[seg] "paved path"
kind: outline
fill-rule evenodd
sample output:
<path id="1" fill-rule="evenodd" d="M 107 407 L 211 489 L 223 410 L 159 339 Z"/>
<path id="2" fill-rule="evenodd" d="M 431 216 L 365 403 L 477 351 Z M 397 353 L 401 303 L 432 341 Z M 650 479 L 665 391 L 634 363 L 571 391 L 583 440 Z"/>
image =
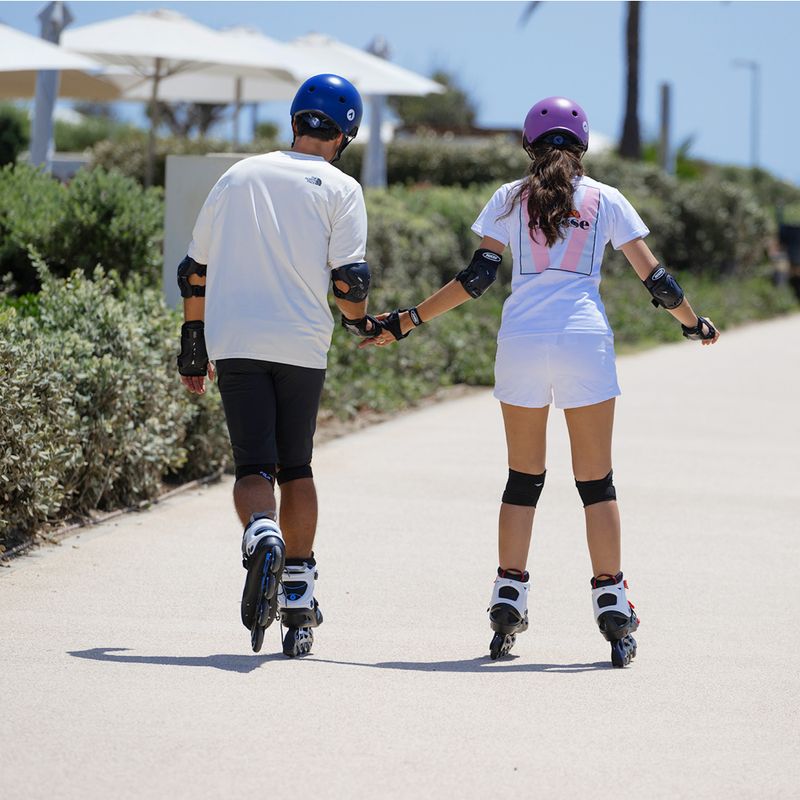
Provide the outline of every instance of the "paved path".
<path id="1" fill-rule="evenodd" d="M 800 315 L 727 334 L 713 350 L 684 343 L 622 359 L 615 467 L 625 535 L 625 568 L 642 621 L 638 660 L 622 672 L 608 667 L 608 647 L 593 626 L 581 508 L 571 479 L 563 416 L 552 416 L 548 483 L 540 505 L 533 556 L 532 629 L 519 639 L 514 658 L 492 664 L 486 655 L 490 635 L 484 614 L 493 578 L 497 505 L 506 472 L 499 411 L 488 392 L 420 411 L 328 444 L 315 457 L 323 512 L 319 537 L 320 595 L 326 618 L 312 656 L 292 662 L 279 654 L 278 630 L 269 629 L 262 656 L 253 655 L 237 614 L 242 573 L 238 560 L 239 534 L 229 502 L 230 482 L 171 499 L 150 512 L 122 518 L 19 560 L 0 574 L 0 793 L 3 798 L 393 798 L 586 797 L 588 793 L 619 798 L 734 797 L 796 798 L 800 792 L 798 591 L 800 554 Z M 378 458 L 386 464 L 377 476 L 367 474 Z"/>

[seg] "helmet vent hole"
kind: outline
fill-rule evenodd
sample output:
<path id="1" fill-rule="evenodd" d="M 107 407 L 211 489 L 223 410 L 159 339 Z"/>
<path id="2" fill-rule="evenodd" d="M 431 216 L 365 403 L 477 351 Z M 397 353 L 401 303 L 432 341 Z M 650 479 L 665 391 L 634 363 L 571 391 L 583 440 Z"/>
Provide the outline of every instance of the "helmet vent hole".
<path id="1" fill-rule="evenodd" d="M 575 118 L 576 117 L 578 116 L 578 112 L 574 110 L 573 109 L 572 114 Z"/>
<path id="2" fill-rule="evenodd" d="M 548 111 L 547 109 L 542 109 L 541 111 L 541 115 L 547 115 Z"/>
<path id="3" fill-rule="evenodd" d="M 342 103 L 346 103 L 346 99 L 344 97 L 340 96 L 339 98 L 339 102 Z"/>
<path id="4" fill-rule="evenodd" d="M 308 88 L 308 90 L 310 93 L 315 91 L 315 87 L 313 86 L 312 86 Z"/>

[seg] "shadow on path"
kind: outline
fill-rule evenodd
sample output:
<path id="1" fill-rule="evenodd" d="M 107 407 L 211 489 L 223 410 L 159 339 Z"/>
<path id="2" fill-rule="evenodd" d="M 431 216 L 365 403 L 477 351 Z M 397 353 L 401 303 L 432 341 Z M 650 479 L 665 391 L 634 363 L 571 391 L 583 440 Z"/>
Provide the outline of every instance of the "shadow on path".
<path id="1" fill-rule="evenodd" d="M 431 672 L 480 673 L 498 672 L 533 672 L 556 673 L 574 673 L 613 669 L 610 661 L 587 663 L 562 664 L 510 663 L 520 657 L 515 655 L 507 656 L 500 660 L 492 661 L 487 655 L 469 659 L 446 661 L 423 662 L 403 661 L 368 663 L 316 658 L 312 655 L 304 659 L 322 663 L 396 670 Z"/>
<path id="2" fill-rule="evenodd" d="M 266 662 L 273 660 L 287 660 L 282 653 L 259 656 L 253 655 L 242 655 L 222 654 L 196 657 L 188 656 L 148 656 L 118 655 L 129 648 L 114 648 L 102 647 L 78 651 L 68 651 L 68 654 L 74 657 L 92 660 L 120 663 L 146 664 L 191 667 L 203 667 L 244 674 L 251 672 Z"/>

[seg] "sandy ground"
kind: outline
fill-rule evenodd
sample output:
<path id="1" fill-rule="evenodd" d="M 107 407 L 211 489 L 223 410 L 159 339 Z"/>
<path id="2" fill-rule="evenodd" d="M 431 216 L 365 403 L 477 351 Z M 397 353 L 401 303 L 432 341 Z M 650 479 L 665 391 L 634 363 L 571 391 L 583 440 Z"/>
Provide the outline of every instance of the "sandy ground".
<path id="1" fill-rule="evenodd" d="M 230 481 L 170 499 L 147 512 L 125 516 L 18 559 L 0 573 L 0 798 L 181 798 L 258 797 L 373 798 L 536 796 L 583 798 L 590 792 L 622 798 L 736 797 L 800 797 L 798 581 L 800 472 L 800 315 L 728 333 L 713 349 L 687 343 L 622 358 L 614 466 L 624 528 L 624 567 L 642 622 L 637 660 L 624 671 L 609 667 L 609 647 L 593 624 L 581 507 L 572 481 L 563 415 L 551 415 L 547 483 L 537 514 L 532 560 L 531 629 L 519 639 L 512 658 L 490 662 L 485 612 L 495 568 L 496 513 L 507 470 L 499 409 L 488 391 L 434 406 L 322 445 L 314 458 L 321 503 L 318 595 L 326 617 L 311 655 L 295 662 L 280 655 L 278 626 L 268 630 L 263 652 L 255 656 L 237 614 L 243 573 L 239 560 L 240 532 L 230 504 Z"/>

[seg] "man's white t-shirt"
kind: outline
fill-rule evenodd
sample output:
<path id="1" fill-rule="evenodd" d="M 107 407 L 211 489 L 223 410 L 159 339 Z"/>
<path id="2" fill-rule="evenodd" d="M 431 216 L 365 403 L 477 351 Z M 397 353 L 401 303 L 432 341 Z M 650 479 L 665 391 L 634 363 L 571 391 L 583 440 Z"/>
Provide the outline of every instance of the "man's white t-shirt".
<path id="1" fill-rule="evenodd" d="M 367 220 L 361 185 L 320 157 L 285 150 L 248 158 L 232 166 L 213 187 L 198 217 L 188 253 L 196 262 L 207 264 L 205 307 L 205 334 L 209 359 L 248 358 L 314 368 L 325 368 L 334 324 L 328 301 L 331 269 L 365 260 Z"/>
<path id="2" fill-rule="evenodd" d="M 505 184 L 497 190 L 472 226 L 472 230 L 480 236 L 488 236 L 510 247 L 513 258 L 512 292 L 504 304 L 502 321 L 498 340 L 515 336 L 569 332 L 610 334 L 611 330 L 599 293 L 601 262 L 606 244 L 610 241 L 615 249 L 637 238 L 646 236 L 649 231 L 633 207 L 618 190 L 582 175 L 575 181 L 574 210 L 562 229 L 567 236 L 548 248 L 540 232 L 538 242 L 532 239 L 529 232 L 526 200 L 509 205 L 522 181 Z"/>

